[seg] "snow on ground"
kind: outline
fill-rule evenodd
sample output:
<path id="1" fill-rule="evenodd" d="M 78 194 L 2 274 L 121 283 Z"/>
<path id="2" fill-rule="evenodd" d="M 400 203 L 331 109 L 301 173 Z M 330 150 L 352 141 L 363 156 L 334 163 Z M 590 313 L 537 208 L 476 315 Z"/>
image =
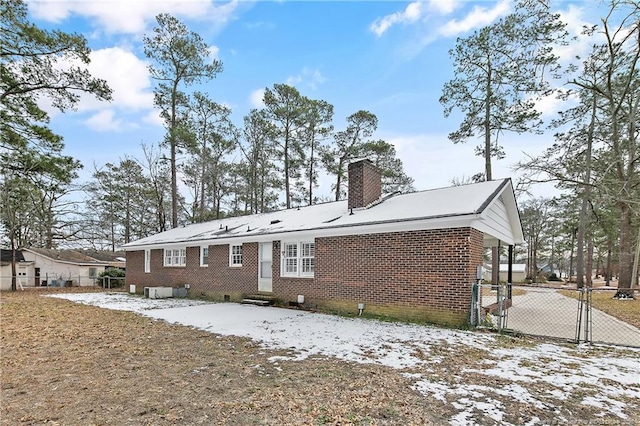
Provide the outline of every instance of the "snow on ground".
<path id="1" fill-rule="evenodd" d="M 625 400 L 640 400 L 640 350 L 631 350 L 616 355 L 617 348 L 606 348 L 593 354 L 588 346 L 574 348 L 545 343 L 530 347 L 522 345 L 502 345 L 494 335 L 409 324 L 384 322 L 358 318 L 348 318 L 288 309 L 226 303 L 210 303 L 185 299 L 150 299 L 119 293 L 70 293 L 51 296 L 110 309 L 132 311 L 153 318 L 193 327 L 216 334 L 246 337 L 259 342 L 266 348 L 289 350 L 290 356 L 272 358 L 274 364 L 283 359 L 301 360 L 314 355 L 332 357 L 359 363 L 374 363 L 402 370 L 402 374 L 414 381 L 414 388 L 425 395 L 430 395 L 444 402 L 455 398 L 453 405 L 459 412 L 449 420 L 454 425 L 474 424 L 473 413 L 479 411 L 495 422 L 503 423 L 504 406 L 496 397 L 505 396 L 538 408 L 553 411 L 565 400 L 580 392 L 581 388 L 589 385 L 593 391 L 582 399 L 582 404 L 599 408 L 602 416 L 614 416 L 623 421 L 627 418 Z M 442 356 L 435 353 L 443 344 L 451 347 L 460 346 L 488 352 L 481 368 L 464 368 L 463 372 L 501 379 L 509 384 L 486 386 L 425 376 L 433 365 L 442 362 Z M 546 390 L 542 393 L 530 391 L 541 387 Z M 535 418 L 529 424 L 538 424 Z M 413 372 L 418 366 L 420 373 Z"/>

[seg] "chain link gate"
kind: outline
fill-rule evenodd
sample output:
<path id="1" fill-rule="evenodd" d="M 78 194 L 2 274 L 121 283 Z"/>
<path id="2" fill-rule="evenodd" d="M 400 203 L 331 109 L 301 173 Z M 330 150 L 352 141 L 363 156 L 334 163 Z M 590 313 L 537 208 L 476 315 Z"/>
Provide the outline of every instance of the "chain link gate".
<path id="1" fill-rule="evenodd" d="M 592 288 L 584 287 L 579 289 L 578 308 L 576 324 L 576 332 L 575 339 L 576 343 L 580 343 L 581 335 L 582 328 L 584 332 L 584 342 L 592 342 L 593 340 L 592 334 L 593 326 L 592 303 L 591 305 L 592 295 Z M 584 327 L 582 326 L 584 321 Z"/>

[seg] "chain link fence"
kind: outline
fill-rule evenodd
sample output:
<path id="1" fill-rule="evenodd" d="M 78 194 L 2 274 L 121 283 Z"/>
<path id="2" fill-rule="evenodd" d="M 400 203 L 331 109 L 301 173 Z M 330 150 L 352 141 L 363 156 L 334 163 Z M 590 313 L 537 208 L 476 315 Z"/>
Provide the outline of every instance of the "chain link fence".
<path id="1" fill-rule="evenodd" d="M 71 275 L 59 276 L 46 274 L 41 276 L 36 276 L 22 275 L 16 276 L 16 290 L 28 288 L 48 288 L 71 287 L 99 287 L 107 289 L 113 289 L 124 288 L 125 282 L 125 277 L 117 277 L 103 276 L 105 277 L 93 276 Z M 12 276 L 0 276 L 0 290 L 10 290 L 12 285 Z"/>
<path id="2" fill-rule="evenodd" d="M 578 343 L 583 342 L 602 343 L 634 347 L 640 347 L 640 329 L 631 324 L 625 312 L 636 309 L 640 302 L 637 294 L 636 299 L 620 300 L 612 300 L 615 292 L 610 289 L 592 288 L 584 288 L 579 291 L 566 286 L 550 286 L 544 287 L 504 284 L 499 285 L 483 284 L 474 284 L 470 323 L 474 326 L 487 327 L 497 330 L 566 340 Z M 602 310 L 594 306 L 594 300 L 598 300 Z"/>

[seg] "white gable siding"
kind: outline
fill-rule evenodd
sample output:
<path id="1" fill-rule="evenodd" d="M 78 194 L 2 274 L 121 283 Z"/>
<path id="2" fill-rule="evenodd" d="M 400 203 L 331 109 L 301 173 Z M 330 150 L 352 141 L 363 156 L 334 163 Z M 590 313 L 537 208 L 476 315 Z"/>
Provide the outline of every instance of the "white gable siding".
<path id="1" fill-rule="evenodd" d="M 474 227 L 491 237 L 496 238 L 508 245 L 514 244 L 515 239 L 512 231 L 506 206 L 503 202 L 501 197 L 495 199 L 483 213 L 481 218 Z M 492 239 L 488 239 L 485 245 L 493 246 Z"/>

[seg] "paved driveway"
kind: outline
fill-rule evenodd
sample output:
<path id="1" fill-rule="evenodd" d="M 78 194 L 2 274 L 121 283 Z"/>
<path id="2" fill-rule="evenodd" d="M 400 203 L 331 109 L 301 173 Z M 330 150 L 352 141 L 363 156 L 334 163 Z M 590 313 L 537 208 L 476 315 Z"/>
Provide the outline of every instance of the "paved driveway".
<path id="1" fill-rule="evenodd" d="M 579 304 L 577 300 L 558 293 L 556 289 L 538 288 L 528 288 L 523 295 L 514 296 L 513 305 L 507 312 L 507 328 L 528 334 L 570 339 L 575 339 Z M 592 333 L 593 341 L 640 347 L 640 330 L 603 312 L 592 308 Z M 583 318 L 580 339 L 584 340 L 584 320 Z"/>

